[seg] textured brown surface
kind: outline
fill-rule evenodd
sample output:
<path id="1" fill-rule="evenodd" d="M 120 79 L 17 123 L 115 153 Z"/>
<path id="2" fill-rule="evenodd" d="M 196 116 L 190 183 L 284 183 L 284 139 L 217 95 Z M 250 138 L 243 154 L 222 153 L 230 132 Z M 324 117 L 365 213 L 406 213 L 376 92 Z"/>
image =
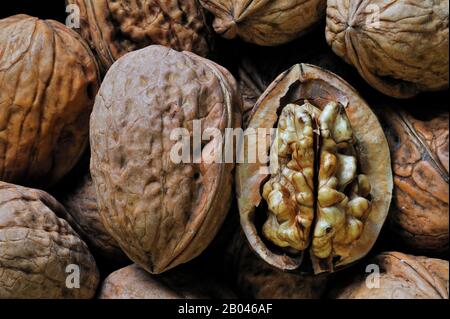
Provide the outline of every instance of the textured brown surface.
<path id="1" fill-rule="evenodd" d="M 169 139 L 173 129 L 184 127 L 192 134 L 194 120 L 201 120 L 202 128 L 210 127 L 219 129 L 223 135 L 225 128 L 240 126 L 240 104 L 235 81 L 226 70 L 207 60 L 190 53 L 180 53 L 162 46 L 152 46 L 130 53 L 115 63 L 106 76 L 96 101 L 91 119 L 91 173 L 96 187 L 101 214 L 106 228 L 132 260 L 152 273 L 159 273 L 188 261 L 200 254 L 212 240 L 225 217 L 230 203 L 233 164 L 208 164 L 204 161 L 200 164 L 175 164 L 170 157 L 170 151 L 177 142 Z M 218 154 L 220 140 L 215 138 L 202 144 L 202 156 Z"/>
<path id="2" fill-rule="evenodd" d="M 93 297 L 98 283 L 99 277 L 95 262 L 86 245 L 72 229 L 66 221 L 56 216 L 64 214 L 64 208 L 51 196 L 41 191 L 22 187 L 0 182 L 0 298 L 89 298 Z M 66 278 L 70 274 L 66 272 L 66 267 L 71 264 L 78 265 L 80 269 L 80 288 L 69 289 L 66 285 Z"/>
<path id="3" fill-rule="evenodd" d="M 77 4 L 80 8 L 81 19 L 80 32 L 91 45 L 104 69 L 107 70 L 113 62 L 126 53 L 154 44 L 164 45 L 179 51 L 191 51 L 205 57 L 209 50 L 207 39 L 208 37 L 203 14 L 197 0 L 186 0 L 182 1 L 174 0 L 135 0 L 131 1 L 119 0 L 67 0 L 71 4 Z"/>
<path id="4" fill-rule="evenodd" d="M 362 77 L 376 89 L 387 95 L 400 98 L 412 97 L 422 91 L 434 91 L 448 88 L 449 78 L 449 57 L 448 53 L 449 37 L 449 1 L 443 0 L 328 0 L 326 38 L 335 53 L 357 68 Z"/>
<path id="5" fill-rule="evenodd" d="M 403 109 L 395 110 L 383 109 L 380 115 L 386 124 L 386 132 L 391 148 L 394 176 L 394 203 L 390 217 L 393 228 L 398 238 L 412 248 L 426 252 L 442 252 L 448 250 L 449 242 L 449 177 L 448 173 L 449 157 L 449 113 L 445 112 L 432 116 L 428 119 L 417 118 Z"/>
<path id="6" fill-rule="evenodd" d="M 279 45 L 290 41 L 296 38 L 316 24 L 325 15 L 326 0 L 227 0 L 200 0 L 203 6 L 215 15 L 213 26 L 216 32 L 226 38 L 231 39 L 237 36 L 248 42 L 254 43 L 259 45 L 270 46 Z"/>
<path id="7" fill-rule="evenodd" d="M 108 276 L 103 283 L 99 296 L 100 299 L 185 299 L 234 298 L 235 296 L 229 289 L 216 283 L 214 279 L 190 272 L 175 270 L 159 276 L 150 274 L 135 264 L 134 264 L 116 271 Z"/>
<path id="8" fill-rule="evenodd" d="M 121 261 L 126 259 L 126 257 L 115 240 L 109 234 L 104 227 L 99 213 L 95 188 L 90 174 L 88 174 L 79 180 L 76 186 L 62 197 L 61 202 L 64 206 L 69 214 L 64 217 L 82 237 L 93 250 L 108 259 Z"/>
<path id="9" fill-rule="evenodd" d="M 356 91 L 336 75 L 311 65 L 299 64 L 279 76 L 269 87 L 257 102 L 250 116 L 248 128 L 273 128 L 277 122 L 280 109 L 290 103 L 307 100 L 321 110 L 324 115 L 332 103 L 339 103 L 343 108 L 348 119 L 348 124 L 336 119 L 328 128 L 342 149 L 342 155 L 352 155 L 356 157 L 358 164 L 348 171 L 329 168 L 337 176 L 328 178 L 319 178 L 318 182 L 326 182 L 330 185 L 345 181 L 350 174 L 354 181 L 359 183 L 347 188 L 348 183 L 337 184 L 339 192 L 346 192 L 341 204 L 349 208 L 348 214 L 343 214 L 333 207 L 329 209 L 330 220 L 321 219 L 316 230 L 325 229 L 328 222 L 337 226 L 337 228 L 330 227 L 328 235 L 324 237 L 332 242 L 332 253 L 326 258 L 313 258 L 313 266 L 316 273 L 341 267 L 357 261 L 368 253 L 377 238 L 388 212 L 393 187 L 391 165 L 388 145 L 380 124 L 366 103 L 361 99 Z M 254 164 L 245 160 L 243 164 L 238 165 L 236 176 L 238 203 L 243 229 L 253 249 L 267 262 L 273 266 L 285 270 L 299 269 L 305 251 L 295 251 L 275 249 L 262 238 L 259 224 L 266 214 L 261 192 L 262 184 L 268 179 L 268 174 L 261 173 L 261 169 L 267 168 L 268 163 L 263 163 L 258 160 Z M 348 242 L 348 231 L 341 232 L 341 225 L 352 225 L 356 222 L 349 217 L 357 217 L 363 221 L 363 228 L 356 237 Z M 364 211 L 361 199 L 355 204 L 356 210 L 351 209 L 354 195 L 370 198 L 370 211 L 366 214 L 358 214 L 359 210 Z M 350 124 L 352 137 L 348 140 L 355 144 L 353 151 L 345 151 L 348 142 L 345 138 L 349 128 Z M 244 147 L 245 154 L 257 145 L 245 142 Z M 261 143 L 268 153 L 270 145 L 266 137 Z M 362 173 L 367 177 L 355 179 L 355 172 Z M 321 136 L 327 130 L 323 122 Z M 330 192 L 333 196 L 337 192 Z M 345 220 L 342 224 L 342 216 Z"/>
<path id="10" fill-rule="evenodd" d="M 449 299 L 449 262 L 444 260 L 421 257 L 417 257 L 397 252 L 387 252 L 381 254 L 372 260 L 373 264 L 380 267 L 379 287 L 371 289 L 366 286 L 366 279 L 372 284 L 375 283 L 365 275 L 353 275 L 349 282 L 342 287 L 336 289 L 331 293 L 331 297 L 342 299 Z M 370 276 L 374 276 L 373 272 Z"/>
<path id="11" fill-rule="evenodd" d="M 88 127 L 89 117 L 99 85 L 98 69 L 94 58 L 89 48 L 79 35 L 57 22 L 49 20 L 44 21 L 23 14 L 0 20 L 0 180 L 20 184 L 47 187 L 57 182 L 74 166 L 85 148 L 88 138 Z"/>
<path id="12" fill-rule="evenodd" d="M 229 265 L 225 270 L 227 275 L 231 277 L 232 282 L 239 297 L 244 298 L 267 299 L 318 299 L 325 293 L 328 280 L 326 275 L 304 275 L 297 273 L 284 272 L 269 265 L 257 256 L 250 248 L 243 232 L 237 229 L 228 240 L 228 244 L 226 248 L 226 253 L 225 264 Z"/>

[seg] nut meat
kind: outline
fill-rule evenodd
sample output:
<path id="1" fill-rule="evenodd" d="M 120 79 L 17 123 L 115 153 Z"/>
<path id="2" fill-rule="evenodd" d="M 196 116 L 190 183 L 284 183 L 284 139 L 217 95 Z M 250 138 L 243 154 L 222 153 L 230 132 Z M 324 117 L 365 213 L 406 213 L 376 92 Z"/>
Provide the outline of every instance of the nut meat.
<path id="1" fill-rule="evenodd" d="M 97 64 L 88 46 L 79 35 L 56 21 L 39 19 L 24 15 L 18 15 L 0 20 L 0 180 L 26 185 L 49 187 L 57 182 L 74 167 L 87 145 L 89 116 L 94 102 L 94 98 L 100 84 Z"/>
<path id="2" fill-rule="evenodd" d="M 332 298 L 345 299 L 449 299 L 449 262 L 445 260 L 436 259 L 424 257 L 417 257 L 397 252 L 387 252 L 379 255 L 373 260 L 373 264 L 380 267 L 380 275 L 377 287 L 368 288 L 367 282 L 373 283 L 366 274 L 359 276 L 352 275 L 351 283 L 346 284 L 342 289 L 336 289 L 332 294 Z"/>
<path id="3" fill-rule="evenodd" d="M 273 46 L 282 44 L 293 40 L 318 23 L 325 13 L 326 5 L 326 0 L 265 0 L 261 1 L 257 0 L 200 0 L 203 6 L 215 15 L 213 26 L 216 32 L 226 38 L 231 39 L 238 36 L 245 41 L 265 46 Z"/>
<path id="4" fill-rule="evenodd" d="M 423 91 L 434 91 L 448 88 L 449 78 L 449 2 L 444 0 L 328 0 L 326 38 L 333 51 L 347 62 L 355 67 L 364 79 L 372 86 L 384 94 L 399 98 L 408 98 L 414 96 Z"/>
<path id="5" fill-rule="evenodd" d="M 242 227 L 253 249 L 268 263 L 283 270 L 296 269 L 300 267 L 305 254 L 309 254 L 315 273 L 334 270 L 362 258 L 372 247 L 385 220 L 389 207 L 392 189 L 392 177 L 388 145 L 378 120 L 365 103 L 352 88 L 335 75 L 313 66 L 303 64 L 295 66 L 278 77 L 269 87 L 256 104 L 249 122 L 248 129 L 271 129 L 276 125 L 276 132 L 272 143 L 266 136 L 257 136 L 257 144 L 249 140 L 250 133 L 245 136 L 244 147 L 246 156 L 257 148 L 268 150 L 270 162 L 265 163 L 259 159 L 254 164 L 247 159 L 237 168 L 237 192 Z"/>
<path id="6" fill-rule="evenodd" d="M 66 221 L 57 217 L 66 214 L 63 207 L 52 197 L 42 191 L 31 189 L 0 182 L 0 298 L 93 298 L 99 280 L 99 276 L 95 261 L 85 244 L 72 229 Z M 67 266 L 76 265 L 79 267 L 79 288 L 71 288 L 67 286 L 70 274 L 76 274 Z"/>
<path id="7" fill-rule="evenodd" d="M 207 29 L 204 22 L 204 17 L 201 7 L 197 4 L 197 0 L 185 0 L 181 1 L 173 0 L 158 1 L 154 0 L 136 0 L 132 1 L 118 0 L 66 0 L 70 4 L 76 4 L 80 9 L 81 20 L 80 25 L 80 33 L 88 41 L 95 52 L 104 70 L 108 69 L 117 59 L 128 52 L 143 48 L 149 45 L 156 44 L 167 46 L 179 51 L 187 50 L 203 56 L 207 55 L 209 50 Z"/>
<path id="8" fill-rule="evenodd" d="M 195 123 L 200 123 L 202 128 L 217 128 L 225 137 L 225 128 L 239 127 L 241 103 L 235 80 L 226 70 L 210 61 L 188 52 L 181 53 L 162 46 L 151 46 L 144 49 L 130 53 L 115 63 L 106 76 L 95 104 L 91 119 L 91 173 L 97 192 L 100 211 L 105 227 L 129 257 L 140 266 L 152 273 L 160 273 L 192 259 L 200 254 L 215 236 L 225 217 L 230 203 L 233 164 L 212 162 L 190 157 L 190 163 L 179 163 L 170 156 L 179 143 L 170 137 L 176 129 L 185 128 L 188 136 L 192 136 Z M 221 153 L 223 142 L 215 137 L 200 144 L 202 158 L 216 159 Z"/>

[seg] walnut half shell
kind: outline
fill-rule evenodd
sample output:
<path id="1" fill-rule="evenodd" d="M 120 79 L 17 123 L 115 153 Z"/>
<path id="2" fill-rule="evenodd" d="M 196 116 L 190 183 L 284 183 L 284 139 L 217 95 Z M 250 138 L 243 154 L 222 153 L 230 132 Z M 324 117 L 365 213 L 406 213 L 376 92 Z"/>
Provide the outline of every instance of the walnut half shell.
<path id="1" fill-rule="evenodd" d="M 244 160 L 237 167 L 237 193 L 242 227 L 253 249 L 268 263 L 283 270 L 290 270 L 300 268 L 307 272 L 321 273 L 343 267 L 363 257 L 372 247 L 386 218 L 391 200 L 393 183 L 388 144 L 378 120 L 367 105 L 349 85 L 335 75 L 312 65 L 299 64 L 279 76 L 259 99 L 252 112 L 244 140 Z M 270 154 L 268 164 L 260 156 L 252 163 L 250 154 L 257 149 L 258 153 Z M 256 142 L 251 141 L 252 132 L 259 132 L 266 129 L 266 134 L 257 136 Z M 303 261 L 307 254 L 310 258 L 313 268 L 308 270 L 308 263 Z M 275 127 L 276 131 L 272 142 L 267 131 Z"/>

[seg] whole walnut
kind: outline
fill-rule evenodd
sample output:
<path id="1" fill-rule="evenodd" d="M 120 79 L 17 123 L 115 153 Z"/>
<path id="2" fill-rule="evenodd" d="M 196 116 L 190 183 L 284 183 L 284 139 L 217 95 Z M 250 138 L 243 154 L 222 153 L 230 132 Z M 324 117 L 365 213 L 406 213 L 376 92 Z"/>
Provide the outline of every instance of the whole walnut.
<path id="1" fill-rule="evenodd" d="M 242 228 L 251 247 L 268 264 L 281 270 L 320 273 L 336 271 L 363 258 L 373 247 L 388 214 L 393 188 L 391 164 L 388 143 L 378 119 L 367 104 L 351 86 L 333 73 L 310 64 L 297 64 L 277 77 L 259 98 L 250 114 L 243 145 L 243 159 L 237 164 L 236 179 L 236 191 Z"/>
<path id="2" fill-rule="evenodd" d="M 229 40 L 238 36 L 245 41 L 265 46 L 276 46 L 293 40 L 316 25 L 325 14 L 326 4 L 326 0 L 217 0 L 200 0 L 203 6 L 215 15 L 215 19 L 213 25 L 215 31 Z"/>
<path id="3" fill-rule="evenodd" d="M 355 66 L 363 78 L 374 88 L 387 95 L 398 98 L 409 98 L 423 91 L 434 91 L 448 88 L 449 78 L 449 54 L 448 50 L 449 40 L 449 2 L 444 0 L 328 0 L 326 38 L 333 51 L 347 62 Z"/>
<path id="4" fill-rule="evenodd" d="M 244 298 L 269 299 L 318 299 L 323 295 L 327 287 L 328 278 L 326 274 L 317 275 L 317 276 L 291 272 L 285 272 L 270 266 L 255 254 L 250 248 L 242 232 L 237 231 L 232 238 L 227 249 L 227 255 L 225 264 L 227 265 L 226 273 L 230 276 L 234 286 L 240 297 Z"/>
<path id="5" fill-rule="evenodd" d="M 67 4 L 78 5 L 80 16 L 80 26 L 78 30 L 89 43 L 105 71 L 120 57 L 126 53 L 154 44 L 164 45 L 179 51 L 190 51 L 205 57 L 209 51 L 209 36 L 202 9 L 196 0 L 185 0 L 181 1 L 173 0 L 138 0 L 134 1 L 118 0 L 67 0 Z"/>
<path id="6" fill-rule="evenodd" d="M 169 48 L 155 45 L 128 54 L 116 62 L 108 72 L 98 94 L 91 118 L 91 173 L 96 189 L 101 216 L 105 227 L 130 259 L 151 273 L 160 273 L 192 259 L 200 254 L 209 244 L 216 234 L 227 213 L 231 198 L 233 162 L 219 157 L 224 156 L 222 138 L 227 128 L 239 127 L 241 118 L 241 101 L 235 81 L 228 71 L 212 62 L 189 52 L 178 52 Z M 184 150 L 189 146 L 189 151 L 179 158 L 180 148 Z M 204 139 L 206 133 L 215 131 L 212 135 Z M 182 133 L 183 138 L 179 142 L 177 133 Z"/>
<path id="7" fill-rule="evenodd" d="M 99 299 L 207 299 L 214 298 L 229 299 L 236 297 L 229 289 L 212 278 L 207 277 L 201 274 L 190 271 L 184 271 L 177 269 L 161 275 L 154 275 L 150 274 L 135 264 L 134 264 L 116 271 L 108 276 L 103 283 L 102 287 L 99 294 Z"/>
<path id="8" fill-rule="evenodd" d="M 63 216 L 94 251 L 111 261 L 121 262 L 127 259 L 125 255 L 120 248 L 118 244 L 108 233 L 102 223 L 98 208 L 97 197 L 92 179 L 89 173 L 78 180 L 74 188 L 67 192 L 62 196 L 61 201 L 67 212 L 67 216 Z"/>
<path id="9" fill-rule="evenodd" d="M 346 299 L 449 299 L 449 262 L 445 260 L 436 259 L 424 257 L 418 257 L 397 252 L 386 252 L 377 256 L 371 262 L 372 269 L 379 269 L 379 272 L 366 272 L 355 275 L 355 272 L 343 283 L 334 288 L 330 295 L 331 298 Z"/>
<path id="10" fill-rule="evenodd" d="M 65 214 L 64 209 L 53 197 L 42 191 L 0 182 L 0 200 L 2 204 L 0 208 L 0 298 L 93 298 L 99 280 L 99 276 L 95 261 L 85 244 L 72 229 L 66 221 L 57 217 Z"/>
<path id="11" fill-rule="evenodd" d="M 18 184 L 48 187 L 56 183 L 73 168 L 87 146 L 88 138 L 89 118 L 95 95 L 100 85 L 98 69 L 95 59 L 88 46 L 79 35 L 58 22 L 50 20 L 41 20 L 23 14 L 0 20 L 0 161 L 0 180 Z"/>
<path id="12" fill-rule="evenodd" d="M 390 215 L 391 226 L 398 239 L 409 247 L 422 252 L 433 253 L 440 253 L 448 251 L 449 243 L 449 125 L 449 116 L 448 111 L 438 112 L 434 116 L 428 111 L 428 117 L 423 118 L 421 114 L 414 114 L 402 108 L 385 107 L 379 112 L 390 144 L 394 176 L 394 186 L 393 203 Z"/>

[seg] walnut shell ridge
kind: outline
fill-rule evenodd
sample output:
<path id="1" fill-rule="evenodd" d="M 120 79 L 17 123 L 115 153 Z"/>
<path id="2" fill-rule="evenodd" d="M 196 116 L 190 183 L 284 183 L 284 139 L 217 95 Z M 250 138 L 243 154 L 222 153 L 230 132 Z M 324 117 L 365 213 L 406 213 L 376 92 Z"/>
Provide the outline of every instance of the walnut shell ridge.
<path id="1" fill-rule="evenodd" d="M 108 72 L 98 94 L 91 118 L 91 173 L 96 189 L 101 216 L 105 227 L 127 255 L 137 264 L 151 273 L 160 273 L 192 259 L 200 254 L 209 244 L 222 224 L 230 205 L 233 163 L 209 163 L 196 157 L 193 163 L 175 163 L 170 155 L 177 142 L 170 138 L 172 130 L 186 129 L 189 135 L 193 135 L 194 121 L 199 120 L 202 128 L 217 128 L 223 136 L 226 128 L 240 127 L 241 117 L 241 99 L 237 91 L 237 84 L 228 71 L 210 61 L 188 52 L 178 52 L 169 48 L 155 45 L 128 54 L 116 62 Z M 221 148 L 221 139 L 214 138 L 201 144 L 201 157 L 215 158 Z"/>
<path id="2" fill-rule="evenodd" d="M 24 15 L 16 15 L 0 21 L 0 180 L 29 186 L 50 187 L 57 182 L 74 167 L 87 145 L 88 139 L 89 116 L 94 102 L 95 95 L 100 85 L 98 67 L 94 57 L 85 41 L 75 32 L 56 21 L 39 19 Z"/>
<path id="3" fill-rule="evenodd" d="M 209 32 L 205 24 L 203 10 L 196 0 L 186 0 L 182 1 L 172 0 L 159 1 L 155 0 L 137 0 L 133 1 L 117 0 L 67 0 L 67 4 L 77 4 L 80 10 L 80 34 L 89 42 L 105 72 L 118 58 L 127 53 L 154 44 L 167 46 L 179 51 L 190 51 L 205 57 L 209 51 Z"/>
<path id="4" fill-rule="evenodd" d="M 63 207 L 54 198 L 42 191 L 0 182 L 0 298 L 93 298 L 99 280 L 99 276 L 95 261 L 85 244 L 65 220 L 57 217 L 66 214 Z M 79 288 L 68 288 L 67 281 L 71 271 L 67 272 L 69 264 L 79 266 Z"/>
<path id="5" fill-rule="evenodd" d="M 379 279 L 376 287 L 368 288 L 367 281 L 374 285 L 376 282 L 368 279 L 368 274 L 357 276 L 353 275 L 351 281 L 340 288 L 335 289 L 331 295 L 333 298 L 344 299 L 449 299 L 449 262 L 444 260 L 408 255 L 398 252 L 385 252 L 374 258 L 372 262 L 380 268 Z M 371 272 L 370 276 L 376 275 Z"/>
<path id="6" fill-rule="evenodd" d="M 387 95 L 398 98 L 410 98 L 424 91 L 436 91 L 448 88 L 449 78 L 449 57 L 448 53 L 449 37 L 449 2 L 444 0 L 369 0 L 328 0 L 326 38 L 333 51 L 347 62 L 355 67 L 363 78 L 372 86 L 379 91 Z"/>
<path id="7" fill-rule="evenodd" d="M 234 38 L 238 36 L 247 42 L 253 43 L 264 46 L 276 46 L 293 40 L 316 25 L 325 14 L 326 4 L 326 0 L 225 0 L 199 0 L 205 8 L 215 15 L 215 19 L 213 23 L 214 30 L 219 34 L 228 39 Z"/>

